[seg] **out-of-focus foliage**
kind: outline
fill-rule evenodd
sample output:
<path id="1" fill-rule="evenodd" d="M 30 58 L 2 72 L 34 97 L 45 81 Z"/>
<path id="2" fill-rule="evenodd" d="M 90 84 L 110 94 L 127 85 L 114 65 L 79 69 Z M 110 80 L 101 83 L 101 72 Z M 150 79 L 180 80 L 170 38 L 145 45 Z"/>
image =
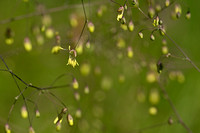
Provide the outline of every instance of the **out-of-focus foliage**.
<path id="1" fill-rule="evenodd" d="M 140 1 L 132 6 L 132 0 L 128 0 L 125 7 L 124 1 L 116 0 L 117 4 L 108 0 L 83 0 L 86 13 L 84 14 L 83 6 L 80 0 L 62 0 L 58 1 L 54 0 L 31 0 L 27 1 L 19 0 L 14 1 L 8 0 L 0 1 L 0 54 L 4 59 L 11 70 L 26 82 L 36 86 L 45 87 L 50 86 L 58 76 L 64 74 L 65 76 L 57 81 L 55 85 L 69 84 L 69 87 L 53 89 L 48 91 L 56 95 L 67 107 L 67 112 L 62 113 L 62 107 L 58 101 L 51 95 L 47 92 L 37 91 L 33 88 L 28 88 L 24 94 L 27 98 L 37 103 L 37 110 L 32 102 L 28 102 L 29 114 L 27 114 L 27 109 L 24 105 L 23 97 L 19 98 L 10 117 L 9 126 L 6 127 L 17 133 L 33 132 L 40 133 L 55 133 L 58 131 L 67 133 L 75 132 L 80 133 L 109 133 L 136 132 L 150 126 L 164 123 L 164 125 L 142 131 L 145 133 L 153 133 L 157 132 L 168 133 L 187 132 L 177 121 L 175 114 L 163 95 L 158 82 L 159 78 L 184 122 L 190 127 L 193 132 L 198 132 L 200 120 L 198 119 L 200 107 L 199 100 L 200 75 L 188 61 L 182 60 L 184 57 L 174 44 L 165 36 L 165 32 L 176 42 L 177 42 L 197 66 L 200 66 L 198 60 L 200 60 L 199 51 L 200 32 L 199 17 L 199 1 L 185 1 L 179 0 L 172 2 L 171 6 L 168 1 L 148 0 L 153 6 L 149 6 L 148 1 Z M 4 132 L 10 107 L 12 106 L 14 99 L 19 93 L 16 85 L 12 77 L 8 72 L 0 71 L 0 132 Z M 156 17 L 157 13 L 162 21 L 164 28 L 160 31 L 152 31 L 161 23 Z M 24 17 L 24 19 L 16 20 L 12 19 L 18 16 L 30 14 L 35 13 L 32 17 Z M 138 10 L 137 5 L 148 16 L 153 19 L 148 19 Z M 54 124 L 54 118 L 59 119 L 59 114 L 62 114 L 62 118 L 58 122 Z M 2 61 L 0 61 L 0 69 L 6 69 Z M 5 19 L 9 19 L 14 21 L 3 24 Z M 19 81 L 17 81 L 22 89 L 26 86 Z M 27 116 L 31 117 L 32 126 L 30 126 Z M 169 119 L 174 121 L 173 125 L 167 123 Z M 82 35 L 81 34 L 84 24 L 86 24 Z M 157 64 L 159 60 L 163 64 Z M 168 58 L 169 52 L 172 56 Z M 159 9 L 167 6 L 163 10 Z M 169 58 L 174 56 L 179 58 Z M 85 15 L 88 20 L 85 20 Z"/>

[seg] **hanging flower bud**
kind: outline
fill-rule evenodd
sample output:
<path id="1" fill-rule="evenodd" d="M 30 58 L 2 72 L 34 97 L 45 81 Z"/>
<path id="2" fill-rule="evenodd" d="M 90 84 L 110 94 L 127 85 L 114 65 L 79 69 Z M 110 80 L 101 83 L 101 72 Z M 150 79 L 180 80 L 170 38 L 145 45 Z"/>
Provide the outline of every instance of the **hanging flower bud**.
<path id="1" fill-rule="evenodd" d="M 62 118 L 59 119 L 58 115 L 54 120 L 54 124 L 61 123 L 62 123 Z"/>
<path id="2" fill-rule="evenodd" d="M 37 109 L 35 113 L 36 117 L 39 118 L 40 117 L 40 113 L 38 109 Z"/>
<path id="3" fill-rule="evenodd" d="M 63 48 L 61 46 L 57 45 L 53 47 L 51 51 L 52 54 L 57 54 L 61 51 L 59 50 L 63 50 Z"/>
<path id="4" fill-rule="evenodd" d="M 35 133 L 34 129 L 32 128 L 34 127 L 30 127 L 29 129 L 29 133 Z"/>
<path id="5" fill-rule="evenodd" d="M 21 114 L 22 118 L 27 118 L 28 116 L 28 112 L 26 108 L 26 106 L 22 106 L 21 110 Z"/>
<path id="6" fill-rule="evenodd" d="M 185 17 L 187 18 L 185 19 L 190 19 L 191 18 L 191 14 L 189 10 L 188 10 Z"/>
<path id="7" fill-rule="evenodd" d="M 88 28 L 91 33 L 93 33 L 95 29 L 95 27 L 93 23 L 92 22 L 88 22 Z"/>
<path id="8" fill-rule="evenodd" d="M 148 16 L 151 18 L 153 18 L 155 14 L 155 9 L 153 7 L 149 7 L 148 12 Z"/>
<path id="9" fill-rule="evenodd" d="M 127 31 L 125 30 L 128 30 L 128 28 L 126 24 L 121 24 L 120 26 L 123 30 Z"/>
<path id="10" fill-rule="evenodd" d="M 54 34 L 54 30 L 52 28 L 48 28 L 45 33 L 46 37 L 50 39 L 53 38 Z"/>
<path id="11" fill-rule="evenodd" d="M 139 91 L 137 94 L 137 98 L 138 102 L 142 103 L 145 102 L 146 98 L 146 96 L 144 92 L 143 91 Z"/>
<path id="12" fill-rule="evenodd" d="M 174 121 L 172 118 L 173 117 L 169 117 L 168 122 L 169 125 L 171 125 L 175 122 Z"/>
<path id="13" fill-rule="evenodd" d="M 124 83 L 125 79 L 125 76 L 122 74 L 121 73 L 118 77 L 118 81 L 121 83 Z"/>
<path id="14" fill-rule="evenodd" d="M 118 10 L 117 21 L 121 21 L 122 18 L 124 14 L 124 7 L 122 6 L 120 6 Z"/>
<path id="15" fill-rule="evenodd" d="M 90 91 L 88 86 L 85 86 L 84 91 L 85 94 L 89 94 Z"/>
<path id="16" fill-rule="evenodd" d="M 185 77 L 181 71 L 178 71 L 177 74 L 177 80 L 179 83 L 183 83 L 185 81 Z"/>
<path id="17" fill-rule="evenodd" d="M 178 3 L 176 6 L 175 4 L 175 10 L 176 18 L 180 18 L 182 11 L 181 7 Z"/>
<path id="18" fill-rule="evenodd" d="M 51 25 L 52 21 L 51 16 L 49 15 L 44 15 L 42 18 L 42 23 L 45 27 L 49 27 Z"/>
<path id="19" fill-rule="evenodd" d="M 91 70 L 90 64 L 86 63 L 82 63 L 84 64 L 81 64 L 80 69 L 81 74 L 84 76 L 88 76 L 90 73 L 90 68 Z"/>
<path id="20" fill-rule="evenodd" d="M 77 78 L 74 78 L 72 84 L 72 85 L 74 89 L 78 89 L 79 88 L 79 84 L 77 80 L 75 79 Z"/>
<path id="21" fill-rule="evenodd" d="M 156 12 L 160 12 L 162 8 L 160 4 L 156 4 L 155 8 L 156 10 Z"/>
<path id="22" fill-rule="evenodd" d="M 5 132 L 7 133 L 11 133 L 11 130 L 9 125 L 7 124 L 5 124 Z"/>
<path id="23" fill-rule="evenodd" d="M 157 64 L 157 72 L 160 73 L 161 73 L 163 69 L 163 65 L 162 62 L 159 61 Z"/>
<path id="24" fill-rule="evenodd" d="M 117 45 L 118 48 L 124 48 L 126 44 L 125 40 L 122 38 L 118 38 Z"/>
<path id="25" fill-rule="evenodd" d="M 163 27 L 159 29 L 161 35 L 164 36 L 166 32 L 165 28 Z"/>
<path id="26" fill-rule="evenodd" d="M 27 36 L 24 40 L 24 47 L 27 52 L 30 52 L 32 49 L 32 45 L 30 40 Z"/>
<path id="27" fill-rule="evenodd" d="M 76 118 L 79 118 L 80 119 L 82 115 L 82 113 L 80 109 L 77 109 L 75 114 Z"/>
<path id="28" fill-rule="evenodd" d="M 73 121 L 73 117 L 69 114 L 68 113 L 67 118 L 68 124 L 71 126 L 73 126 L 74 122 Z"/>
<path id="29" fill-rule="evenodd" d="M 162 46 L 162 52 L 163 54 L 167 54 L 168 52 L 168 47 L 166 46 Z"/>
<path id="30" fill-rule="evenodd" d="M 165 2 L 165 6 L 168 7 L 170 4 L 170 0 L 166 0 Z"/>
<path id="31" fill-rule="evenodd" d="M 75 98 L 78 102 L 80 99 L 80 94 L 77 92 L 75 92 L 74 95 Z"/>
<path id="32" fill-rule="evenodd" d="M 127 49 L 127 56 L 130 58 L 132 58 L 134 54 L 134 53 L 131 46 L 130 45 Z"/>
<path id="33" fill-rule="evenodd" d="M 10 45 L 14 43 L 14 42 L 13 35 L 14 37 L 14 32 L 11 32 L 13 31 L 9 28 L 7 28 L 5 34 L 5 43 L 8 45 Z"/>
<path id="34" fill-rule="evenodd" d="M 76 62 L 76 57 L 77 55 L 76 50 L 70 48 L 70 45 L 69 47 L 69 57 L 67 65 L 70 65 L 74 67 L 77 65 L 79 65 L 77 61 Z"/>
<path id="35" fill-rule="evenodd" d="M 42 35 L 38 35 L 37 34 L 36 39 L 38 45 L 43 45 L 44 43 L 44 37 Z"/>
<path id="36" fill-rule="evenodd" d="M 152 115 L 156 115 L 157 113 L 157 108 L 155 107 L 150 107 L 149 110 L 149 114 Z"/>
<path id="37" fill-rule="evenodd" d="M 151 72 L 149 72 L 146 76 L 146 78 L 147 82 L 152 83 L 156 81 L 156 77 L 155 73 Z"/>
<path id="38" fill-rule="evenodd" d="M 89 39 L 86 44 L 86 48 L 88 48 L 88 50 L 91 46 Z"/>
<path id="39" fill-rule="evenodd" d="M 144 33 L 140 32 L 138 34 L 141 39 L 143 38 L 143 34 Z"/>
<path id="40" fill-rule="evenodd" d="M 108 8 L 104 5 L 102 5 L 102 7 L 101 5 L 97 11 L 97 14 L 100 18 L 103 14 L 107 9 Z"/>
<path id="41" fill-rule="evenodd" d="M 132 0 L 132 4 L 134 7 L 138 7 L 139 5 L 139 4 L 138 0 Z"/>
<path id="42" fill-rule="evenodd" d="M 77 45 L 76 50 L 79 55 L 83 53 L 83 43 L 82 42 L 78 44 L 80 45 Z"/>
<path id="43" fill-rule="evenodd" d="M 62 126 L 61 123 L 62 122 L 58 122 L 57 124 L 56 122 L 56 131 L 60 131 Z"/>
<path id="44" fill-rule="evenodd" d="M 130 21 L 128 25 L 129 32 L 130 30 L 132 32 L 134 29 L 134 25 L 132 21 Z"/>
<path id="45" fill-rule="evenodd" d="M 155 27 L 161 24 L 159 22 L 160 20 L 158 16 L 155 18 L 154 17 L 153 26 Z"/>
<path id="46" fill-rule="evenodd" d="M 63 118 L 63 115 L 66 114 L 67 110 L 67 108 L 63 108 L 56 118 L 55 117 L 54 124 L 61 123 Z"/>
<path id="47" fill-rule="evenodd" d="M 72 14 L 70 17 L 70 25 L 75 28 L 76 27 L 78 26 L 78 22 L 77 17 L 75 14 Z"/>
<path id="48" fill-rule="evenodd" d="M 121 20 L 120 18 L 120 23 L 124 25 L 126 24 L 126 20 L 124 16 L 122 16 Z"/>
<path id="49" fill-rule="evenodd" d="M 153 42 L 155 40 L 155 36 L 152 34 L 151 33 L 150 38 Z"/>
<path id="50" fill-rule="evenodd" d="M 156 89 L 151 89 L 150 93 L 149 94 L 149 102 L 154 105 L 158 104 L 160 100 L 160 98 L 159 91 Z"/>

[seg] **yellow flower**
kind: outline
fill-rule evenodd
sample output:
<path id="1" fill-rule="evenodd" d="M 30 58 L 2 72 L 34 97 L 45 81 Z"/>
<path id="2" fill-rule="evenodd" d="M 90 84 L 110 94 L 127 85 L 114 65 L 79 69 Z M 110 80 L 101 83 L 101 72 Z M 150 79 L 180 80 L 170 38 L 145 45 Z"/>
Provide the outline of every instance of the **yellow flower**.
<path id="1" fill-rule="evenodd" d="M 69 45 L 69 57 L 67 65 L 70 65 L 74 67 L 77 66 L 75 65 L 79 66 L 78 62 L 76 60 L 76 55 L 77 57 L 76 50 L 73 49 L 71 50 Z"/>
<path id="2" fill-rule="evenodd" d="M 71 59 L 73 58 L 69 57 L 67 65 L 72 65 L 74 68 L 76 65 L 79 66 L 78 61 L 77 63 L 76 59 Z"/>
<path id="3" fill-rule="evenodd" d="M 117 21 L 120 21 L 122 18 L 124 14 L 124 7 L 122 5 L 121 8 L 120 6 L 118 10 Z"/>
<path id="4" fill-rule="evenodd" d="M 51 51 L 52 54 L 56 54 L 59 53 L 60 50 L 62 50 L 64 49 L 60 46 L 57 45 L 53 47 Z"/>

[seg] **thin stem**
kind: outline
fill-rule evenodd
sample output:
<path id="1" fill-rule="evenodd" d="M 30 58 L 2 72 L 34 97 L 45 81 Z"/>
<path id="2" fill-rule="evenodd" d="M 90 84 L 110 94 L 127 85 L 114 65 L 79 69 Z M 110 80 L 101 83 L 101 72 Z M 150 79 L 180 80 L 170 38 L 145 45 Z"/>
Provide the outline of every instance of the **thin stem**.
<path id="1" fill-rule="evenodd" d="M 41 16 L 45 14 L 49 14 L 57 12 L 63 11 L 67 9 L 78 8 L 79 8 L 83 5 L 78 4 L 76 5 L 66 5 L 53 8 L 47 9 L 46 11 L 42 12 L 34 12 L 27 14 L 18 16 L 3 20 L 0 21 L 0 24 L 6 24 L 11 22 L 20 20 L 30 18 L 36 16 Z M 94 2 L 93 5 L 98 5 L 103 2 Z M 88 2 L 87 4 L 86 2 L 85 6 L 89 6 Z"/>
<path id="2" fill-rule="evenodd" d="M 200 70 L 196 65 L 187 55 L 175 41 L 164 31 L 165 30 L 159 29 L 163 31 L 161 32 L 164 32 L 165 35 L 176 47 L 183 55 L 188 62 L 190 62 L 191 65 L 199 72 L 200 72 Z"/>
<path id="3" fill-rule="evenodd" d="M 82 36 L 85 28 L 88 21 L 86 13 L 84 4 L 83 0 L 81 0 L 82 4 L 82 6 L 84 14 L 84 19 L 85 19 L 83 27 L 77 42 L 75 46 L 75 49 L 77 47 Z"/>
<path id="4" fill-rule="evenodd" d="M 170 106 L 175 114 L 175 115 L 177 118 L 179 123 L 185 128 L 188 133 L 192 133 L 191 129 L 186 125 L 180 116 L 175 107 L 173 103 L 166 90 L 162 84 L 161 85 L 160 77 L 158 81 L 158 82 L 163 94 L 165 99 L 167 100 Z"/>

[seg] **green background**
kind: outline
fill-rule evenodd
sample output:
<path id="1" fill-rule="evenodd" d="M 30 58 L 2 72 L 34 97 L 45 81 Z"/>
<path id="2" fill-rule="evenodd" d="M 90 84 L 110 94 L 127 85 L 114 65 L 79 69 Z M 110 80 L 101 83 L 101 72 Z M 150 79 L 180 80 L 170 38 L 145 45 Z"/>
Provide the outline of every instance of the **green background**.
<path id="1" fill-rule="evenodd" d="M 118 5 L 106 0 L 97 1 L 91 0 L 89 1 L 84 1 L 88 20 L 93 22 L 95 26 L 95 33 L 89 33 L 86 26 L 82 39 L 89 37 L 93 50 L 87 50 L 85 47 L 83 54 L 77 56 L 77 60 L 81 66 L 73 68 L 67 65 L 68 55 L 67 51 L 62 51 L 57 55 L 51 54 L 51 48 L 55 43 L 55 39 L 45 39 L 44 45 L 40 46 L 36 44 L 35 37 L 31 32 L 32 25 L 41 25 L 41 16 L 36 16 L 4 24 L 0 24 L 0 54 L 4 59 L 11 70 L 26 82 L 41 87 L 49 86 L 58 75 L 65 73 L 72 75 L 77 79 L 80 85 L 79 92 L 81 96 L 81 100 L 77 102 L 74 98 L 72 87 L 50 90 L 55 94 L 67 105 L 70 113 L 74 118 L 75 126 L 69 127 L 65 117 L 63 121 L 61 132 L 84 132 L 99 133 L 103 132 L 110 133 L 132 133 L 134 130 L 143 128 L 160 123 L 167 122 L 169 116 L 176 117 L 168 103 L 164 98 L 157 83 L 150 84 L 146 82 L 146 75 L 149 71 L 149 64 L 154 63 L 161 57 L 161 41 L 162 37 L 156 33 L 156 41 L 152 42 L 149 38 L 151 31 L 148 30 L 144 31 L 144 39 L 140 39 L 136 34 L 143 28 L 152 27 L 152 22 L 147 20 L 143 20 L 144 16 L 136 9 L 132 7 L 132 18 L 127 17 L 127 21 L 131 20 L 136 23 L 134 32 L 124 31 L 120 28 L 120 24 L 116 20 Z M 164 68 L 162 76 L 165 81 L 164 85 L 176 108 L 185 123 L 190 127 L 193 132 L 198 132 L 200 129 L 199 125 L 200 123 L 199 115 L 200 111 L 199 97 L 200 93 L 200 74 L 188 62 L 174 59 L 167 59 L 164 64 Z M 180 1 L 174 2 L 182 5 L 183 14 L 179 20 L 172 20 L 170 15 L 174 5 L 164 10 L 160 15 L 167 29 L 167 33 L 172 37 L 195 63 L 200 67 L 199 44 L 200 40 L 199 7 L 200 1 Z M 84 16 L 81 1 L 47 0 L 37 1 L 47 9 L 67 5 L 72 6 L 68 9 L 50 14 L 52 18 L 52 27 L 61 35 L 61 45 L 67 49 L 69 45 L 74 45 L 81 32 L 84 21 Z M 39 91 L 31 98 L 38 103 L 41 117 L 33 119 L 33 126 L 36 132 L 41 133 L 52 133 L 57 132 L 53 121 L 61 109 L 58 102 L 54 103 L 56 100 L 47 94 L 38 95 Z M 4 128 L 10 108 L 15 98 L 19 93 L 16 84 L 9 73 L 0 71 L 0 132 L 4 132 Z M 26 14 L 37 11 L 37 6 L 36 1 L 30 0 L 27 4 L 19 0 L 5 0 L 0 2 L 0 20 Z M 13 110 L 10 120 L 10 125 L 14 133 L 23 133 L 28 132 L 29 124 L 28 120 L 21 118 L 20 111 L 23 101 L 21 97 Z M 186 131 L 180 124 L 176 124 L 170 125 L 166 125 L 153 128 L 144 131 L 144 133 L 186 133 Z M 157 115 L 153 116 L 148 113 L 149 107 L 153 106 L 148 102 L 148 95 L 151 88 L 157 88 L 160 92 L 160 100 L 157 106 L 158 111 Z M 180 83 L 168 79 L 168 71 L 179 70 L 183 72 L 185 79 L 185 83 Z M 5 32 L 8 27 L 14 31 L 14 44 L 10 45 L 5 45 Z M 69 23 L 71 13 L 78 14 L 79 18 L 79 28 L 73 29 Z M 23 45 L 23 41 L 26 36 L 30 36 L 34 49 L 30 52 L 25 51 Z M 90 64 L 90 72 L 88 76 L 85 76 L 80 73 L 80 67 L 85 63 Z M 146 97 L 146 101 L 142 103 L 137 102 L 137 94 L 140 89 L 144 90 Z M 168 46 L 171 53 L 177 56 L 181 55 L 172 42 L 168 41 Z M 123 38 L 126 42 L 126 48 L 122 49 L 117 49 L 116 44 L 118 38 Z M 66 76 L 55 84 L 60 85 L 73 82 L 71 76 Z M 134 57 L 130 59 L 126 57 L 126 50 L 127 46 L 133 46 Z M 104 4 L 107 8 L 102 17 L 96 15 L 99 6 Z M 77 108 L 82 109 L 82 119 L 76 119 L 74 115 Z M 184 16 L 189 6 L 192 16 L 190 20 L 186 20 Z M 88 95 L 84 94 L 82 90 L 87 83 L 91 91 Z M 148 9 L 146 2 L 140 2 L 141 8 L 146 13 Z M 117 79 L 121 74 L 125 76 L 125 80 L 122 84 Z M 101 69 L 101 75 L 96 75 L 94 71 L 97 66 Z M 102 85 L 103 79 L 111 86 L 107 89 Z M 35 89 L 29 88 L 25 94 L 28 97 Z M 31 117 L 32 118 L 34 114 L 33 106 L 29 102 Z M 119 51 L 124 55 L 122 59 L 117 58 Z M 142 62 L 146 62 L 147 66 L 141 67 Z M 6 68 L 1 61 L 0 68 Z M 25 86 L 19 82 L 22 88 Z M 138 64 L 140 72 L 136 67 Z M 163 4 L 164 0 L 159 2 Z M 79 5 L 74 7 L 73 5 Z"/>

